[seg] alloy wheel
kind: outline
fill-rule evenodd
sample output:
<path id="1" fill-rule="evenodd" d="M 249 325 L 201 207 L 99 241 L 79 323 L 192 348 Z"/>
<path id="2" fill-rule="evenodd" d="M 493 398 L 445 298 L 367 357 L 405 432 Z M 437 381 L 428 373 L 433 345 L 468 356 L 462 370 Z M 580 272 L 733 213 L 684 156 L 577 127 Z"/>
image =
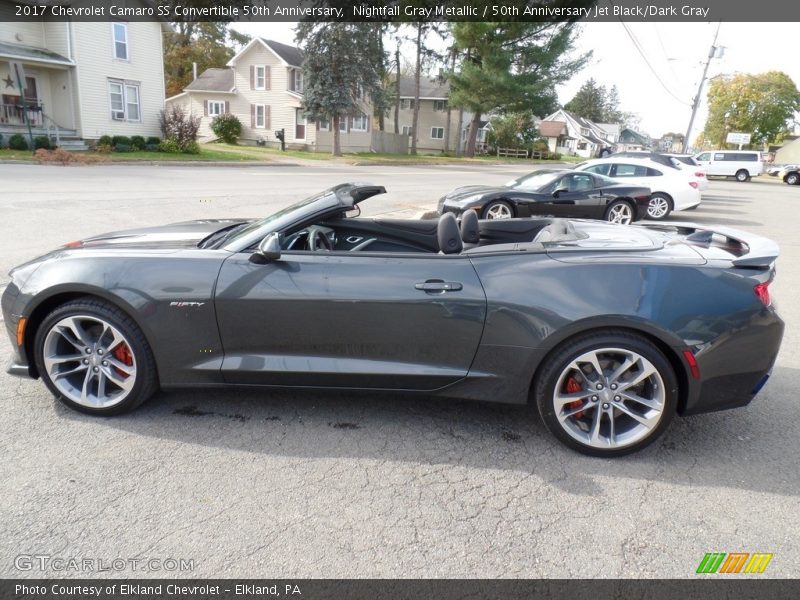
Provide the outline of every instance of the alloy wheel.
<path id="1" fill-rule="evenodd" d="M 607 220 L 612 223 L 620 224 L 629 225 L 633 219 L 633 212 L 629 204 L 623 202 L 612 206 L 608 213 Z"/>
<path id="2" fill-rule="evenodd" d="M 130 393 L 136 383 L 137 365 L 130 341 L 115 326 L 99 317 L 90 315 L 72 315 L 59 320 L 48 331 L 43 344 L 43 362 L 52 383 L 64 397 L 82 406 L 90 408 L 109 408 L 122 402 Z"/>
<path id="3" fill-rule="evenodd" d="M 666 393 L 663 379 L 657 368 L 647 358 L 629 349 L 609 347 L 585 352 L 570 362 L 562 371 L 557 380 L 552 399 L 555 417 L 564 431 L 579 443 L 593 448 L 608 449 L 618 449 L 633 445 L 650 435 L 660 422 L 665 413 Z"/>
<path id="4" fill-rule="evenodd" d="M 797 185 L 800 181 L 800 175 L 792 173 L 786 176 L 786 183 L 790 185 Z"/>
<path id="5" fill-rule="evenodd" d="M 500 203 L 491 205 L 486 212 L 486 219 L 508 219 L 513 217 L 511 210 L 506 204 Z"/>
<path id="6" fill-rule="evenodd" d="M 666 198 L 659 196 L 652 197 L 648 205 L 647 213 L 649 218 L 658 219 L 663 218 L 669 211 L 669 203 Z"/>

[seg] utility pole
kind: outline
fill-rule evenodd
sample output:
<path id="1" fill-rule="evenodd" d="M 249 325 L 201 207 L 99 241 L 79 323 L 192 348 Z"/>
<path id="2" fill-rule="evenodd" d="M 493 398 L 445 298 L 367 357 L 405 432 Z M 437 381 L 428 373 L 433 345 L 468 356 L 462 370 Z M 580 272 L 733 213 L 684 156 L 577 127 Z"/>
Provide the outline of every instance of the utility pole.
<path id="1" fill-rule="evenodd" d="M 690 143 L 689 141 L 694 122 L 699 105 L 703 87 L 705 82 L 711 59 L 715 57 L 718 49 L 716 43 L 721 24 L 721 21 L 717 27 L 703 72 L 692 107 L 692 111 L 688 127 L 684 139 L 682 153 L 686 153 Z"/>

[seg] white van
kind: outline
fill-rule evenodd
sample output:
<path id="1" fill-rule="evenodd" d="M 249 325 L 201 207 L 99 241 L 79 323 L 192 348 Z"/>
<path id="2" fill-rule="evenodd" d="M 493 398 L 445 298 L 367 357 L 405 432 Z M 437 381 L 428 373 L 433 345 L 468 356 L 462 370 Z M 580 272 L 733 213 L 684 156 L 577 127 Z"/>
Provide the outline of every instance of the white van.
<path id="1" fill-rule="evenodd" d="M 696 155 L 695 159 L 699 165 L 707 167 L 707 176 L 717 176 L 734 177 L 741 182 L 748 181 L 751 177 L 759 175 L 763 172 L 763 164 L 761 160 L 761 153 L 757 151 L 708 151 Z"/>

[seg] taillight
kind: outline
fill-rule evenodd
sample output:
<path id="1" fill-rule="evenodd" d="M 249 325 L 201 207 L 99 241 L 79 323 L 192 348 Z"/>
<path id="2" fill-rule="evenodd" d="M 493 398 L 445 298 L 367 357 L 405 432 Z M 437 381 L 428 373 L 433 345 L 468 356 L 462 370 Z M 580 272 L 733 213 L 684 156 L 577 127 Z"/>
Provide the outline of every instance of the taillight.
<path id="1" fill-rule="evenodd" d="M 698 183 L 695 181 L 690 181 L 689 184 L 692 188 L 697 189 L 698 187 Z"/>
<path id="2" fill-rule="evenodd" d="M 765 282 L 754 285 L 753 290 L 755 294 L 765 307 L 771 305 L 771 299 L 768 287 L 771 282 Z"/>
<path id="3" fill-rule="evenodd" d="M 703 172 L 696 172 L 695 171 L 694 176 L 699 178 L 703 178 L 705 177 L 705 173 Z"/>
<path id="4" fill-rule="evenodd" d="M 685 359 L 690 368 L 691 375 L 693 379 L 698 380 L 700 379 L 700 374 L 699 367 L 696 360 L 695 356 L 691 350 L 685 350 L 683 353 Z"/>

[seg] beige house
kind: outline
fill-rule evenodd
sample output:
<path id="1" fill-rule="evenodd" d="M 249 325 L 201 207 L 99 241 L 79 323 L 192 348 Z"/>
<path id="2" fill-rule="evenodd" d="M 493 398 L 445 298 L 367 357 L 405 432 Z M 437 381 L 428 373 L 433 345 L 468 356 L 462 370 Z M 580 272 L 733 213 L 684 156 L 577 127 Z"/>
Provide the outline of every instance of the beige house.
<path id="1" fill-rule="evenodd" d="M 231 113 L 237 116 L 243 125 L 241 142 L 279 147 L 280 142 L 275 133 L 283 129 L 287 148 L 309 150 L 330 151 L 333 137 L 328 123 L 311 123 L 306 119 L 302 106 L 304 87 L 302 66 L 304 53 L 299 48 L 263 38 L 254 38 L 222 68 L 207 69 L 179 94 L 166 100 L 168 105 L 175 104 L 181 105 L 190 113 L 201 117 L 201 141 L 209 141 L 215 138 L 211 128 L 211 121 L 220 114 Z M 406 140 L 400 136 L 373 131 L 370 105 L 365 101 L 362 112 L 342 121 L 340 125 L 340 140 L 343 151 L 349 152 L 388 151 L 405 151 Z"/>
<path id="2" fill-rule="evenodd" d="M 421 152 L 441 152 L 445 150 L 445 137 L 449 135 L 447 149 L 454 151 L 459 142 L 458 113 L 456 109 L 450 111 L 450 121 L 448 126 L 448 107 L 449 83 L 423 76 L 420 81 L 418 125 L 417 130 L 417 150 Z M 403 135 L 412 136 L 415 95 L 415 78 L 410 76 L 400 76 L 400 109 L 398 115 L 398 129 Z M 472 114 L 465 113 L 462 123 L 468 123 Z M 391 109 L 387 115 L 393 119 L 394 113 Z"/>
<path id="3" fill-rule="evenodd" d="M 95 140 L 103 135 L 160 136 L 159 115 L 164 106 L 164 84 L 162 34 L 170 30 L 168 24 L 152 22 L 85 22 L 36 20 L 12 21 L 14 5 L 3 0 L 0 4 L 0 132 L 6 139 L 15 133 L 27 133 L 26 117 L 33 127 L 35 135 L 48 135 L 66 147 L 81 147 L 84 140 Z M 11 67 L 16 62 L 25 73 L 22 92 Z"/>

